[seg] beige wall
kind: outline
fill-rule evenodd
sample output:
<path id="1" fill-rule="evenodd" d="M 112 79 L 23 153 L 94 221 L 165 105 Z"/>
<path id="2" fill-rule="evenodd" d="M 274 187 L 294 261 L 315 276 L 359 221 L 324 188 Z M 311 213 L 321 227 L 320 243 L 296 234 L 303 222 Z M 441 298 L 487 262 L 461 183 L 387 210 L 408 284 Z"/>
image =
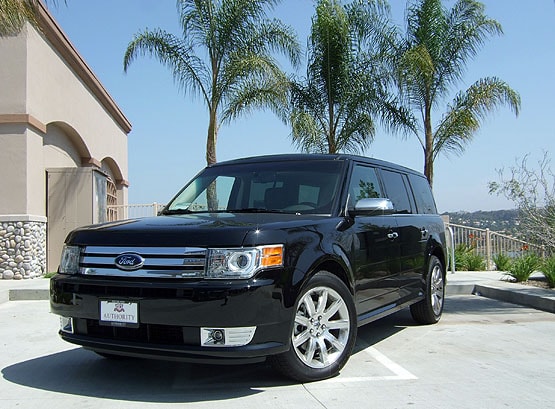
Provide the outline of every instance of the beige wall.
<path id="1" fill-rule="evenodd" d="M 84 142 L 88 149 L 90 157 L 100 162 L 106 157 L 112 157 L 119 167 L 122 174 L 127 180 L 127 135 L 106 111 L 105 107 L 98 102 L 96 98 L 91 98 L 91 92 L 68 65 L 51 47 L 45 45 L 43 39 L 35 30 L 31 29 L 28 33 L 27 90 L 27 112 L 46 124 L 50 124 L 58 121 L 70 125 Z"/>
<path id="2" fill-rule="evenodd" d="M 111 116 L 69 64 L 62 59 L 50 42 L 29 25 L 18 36 L 0 38 L 0 55 L 4 56 L 0 71 L 0 152 L 0 174 L 3 178 L 0 193 L 14 192 L 10 195 L 0 194 L 0 214 L 29 214 L 45 216 L 46 198 L 44 168 L 49 167 L 60 167 L 101 166 L 103 159 L 110 158 L 111 171 L 117 178 L 116 182 L 121 182 L 122 200 L 127 200 L 126 188 L 128 177 L 127 146 L 127 131 Z M 15 116 L 25 114 L 37 121 L 40 129 Z"/>
<path id="3" fill-rule="evenodd" d="M 67 133 L 58 126 L 53 124 L 47 127 L 47 132 L 43 139 L 43 166 L 45 169 L 59 167 L 66 167 L 75 168 L 81 166 L 81 157 L 83 157 L 75 143 Z"/>
<path id="4" fill-rule="evenodd" d="M 0 37 L 0 91 L 0 113 L 17 113 L 25 112 L 26 108 L 26 81 L 27 73 L 25 67 L 27 59 L 27 49 L 25 43 L 27 39 L 23 36 L 15 37 Z"/>
<path id="5" fill-rule="evenodd" d="M 119 204 L 126 204 L 128 179 L 127 138 L 131 125 L 85 62 L 44 7 L 40 5 L 40 23 L 42 32 L 27 24 L 18 36 L 0 37 L 0 221 L 17 224 L 18 219 L 41 223 L 50 214 L 55 214 L 56 223 L 52 219 L 52 237 L 47 237 L 50 243 L 56 242 L 50 256 L 58 258 L 64 234 L 71 228 L 95 222 L 92 212 L 88 210 L 93 207 L 89 179 L 94 169 L 103 170 L 116 182 Z M 47 185 L 47 169 L 54 177 L 55 185 Z M 82 188 L 73 190 L 70 180 Z"/>

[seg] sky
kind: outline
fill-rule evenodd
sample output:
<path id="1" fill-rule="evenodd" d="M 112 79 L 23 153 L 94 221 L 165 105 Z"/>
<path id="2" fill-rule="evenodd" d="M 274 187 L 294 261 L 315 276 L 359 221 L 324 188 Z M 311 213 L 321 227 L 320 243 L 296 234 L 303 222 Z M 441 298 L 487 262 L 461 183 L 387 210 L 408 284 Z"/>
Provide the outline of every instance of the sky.
<path id="1" fill-rule="evenodd" d="M 208 118 L 207 110 L 198 97 L 184 93 L 174 85 L 171 72 L 152 57 L 138 57 L 124 74 L 123 55 L 133 35 L 145 29 L 161 28 L 180 36 L 175 0 L 69 0 L 50 7 L 51 12 L 71 41 L 133 125 L 128 140 L 129 165 L 127 178 L 130 182 L 129 203 L 166 203 L 183 186 L 206 165 L 205 152 Z M 497 76 L 519 92 L 523 103 L 518 118 L 507 108 L 501 108 L 490 115 L 462 155 L 441 156 L 435 161 L 434 194 L 440 212 L 511 209 L 515 206 L 506 199 L 488 194 L 488 181 L 499 181 L 498 170 L 512 167 L 518 159 L 528 155 L 531 164 L 539 161 L 546 150 L 555 161 L 555 109 L 553 103 L 555 93 L 555 0 L 483 0 L 487 15 L 501 23 L 505 35 L 490 38 L 468 66 L 462 81 L 443 104 L 447 105 L 459 90 L 465 89 L 481 77 Z M 290 129 L 270 112 L 257 111 L 221 128 L 218 135 L 217 161 L 257 155 L 299 152 L 291 142 Z M 403 137 L 389 133 L 378 127 L 374 141 L 363 154 L 396 163 L 423 172 L 423 149 L 414 136 Z M 305 47 L 315 6 L 312 0 L 283 0 L 268 16 L 278 18 L 295 29 L 301 44 Z M 406 0 L 389 0 L 394 22 L 403 28 Z M 287 71 L 302 76 L 306 70 L 305 59 L 296 73 L 288 64 L 282 67 Z M 446 0 L 444 4 L 449 8 L 454 2 Z M 433 118 L 439 121 L 442 111 Z"/>

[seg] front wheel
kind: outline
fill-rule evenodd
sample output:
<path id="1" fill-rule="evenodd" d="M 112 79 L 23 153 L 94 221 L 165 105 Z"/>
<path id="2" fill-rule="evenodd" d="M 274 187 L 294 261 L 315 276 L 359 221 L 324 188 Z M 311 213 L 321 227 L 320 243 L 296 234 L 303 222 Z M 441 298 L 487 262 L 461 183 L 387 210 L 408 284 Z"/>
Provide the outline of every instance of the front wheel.
<path id="1" fill-rule="evenodd" d="M 289 351 L 271 358 L 271 362 L 276 369 L 289 377 L 302 382 L 316 381 L 337 375 L 348 359 L 355 343 L 357 329 L 355 308 L 351 293 L 340 279 L 329 272 L 321 271 L 312 278 L 301 292 L 296 303 L 294 323 L 290 339 L 291 347 Z"/>
<path id="2" fill-rule="evenodd" d="M 437 257 L 433 256 L 429 260 L 428 271 L 426 278 L 426 285 L 425 298 L 421 301 L 415 304 L 411 305 L 410 309 L 413 319 L 419 323 L 424 324 L 433 324 L 438 322 L 441 317 L 444 303 L 445 287 L 445 272 L 441 262 Z"/>

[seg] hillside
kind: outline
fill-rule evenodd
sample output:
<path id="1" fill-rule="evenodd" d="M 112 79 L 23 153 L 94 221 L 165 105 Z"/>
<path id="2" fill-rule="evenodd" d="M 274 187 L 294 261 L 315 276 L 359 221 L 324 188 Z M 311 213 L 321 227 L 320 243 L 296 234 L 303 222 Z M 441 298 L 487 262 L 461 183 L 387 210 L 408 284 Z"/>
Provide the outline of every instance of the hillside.
<path id="1" fill-rule="evenodd" d="M 513 236 L 518 236 L 518 229 L 519 223 L 518 210 L 514 209 L 510 210 L 485 211 L 465 212 L 447 212 L 442 215 L 448 215 L 451 223 L 456 224 L 484 229 L 489 228 L 490 230 Z"/>

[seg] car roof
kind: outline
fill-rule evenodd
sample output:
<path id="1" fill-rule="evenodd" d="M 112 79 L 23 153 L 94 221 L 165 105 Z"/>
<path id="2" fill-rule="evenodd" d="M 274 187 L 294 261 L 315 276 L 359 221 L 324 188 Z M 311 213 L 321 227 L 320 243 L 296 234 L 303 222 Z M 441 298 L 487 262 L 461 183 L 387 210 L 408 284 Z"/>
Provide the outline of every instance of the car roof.
<path id="1" fill-rule="evenodd" d="M 346 154 L 277 154 L 275 155 L 265 155 L 241 158 L 217 163 L 209 166 L 209 167 L 213 167 L 240 164 L 263 163 L 273 162 L 296 161 L 321 161 L 325 160 L 340 161 L 350 161 L 368 164 L 383 168 L 388 168 L 423 176 L 423 174 L 414 170 L 394 163 L 378 159 L 358 155 Z"/>

